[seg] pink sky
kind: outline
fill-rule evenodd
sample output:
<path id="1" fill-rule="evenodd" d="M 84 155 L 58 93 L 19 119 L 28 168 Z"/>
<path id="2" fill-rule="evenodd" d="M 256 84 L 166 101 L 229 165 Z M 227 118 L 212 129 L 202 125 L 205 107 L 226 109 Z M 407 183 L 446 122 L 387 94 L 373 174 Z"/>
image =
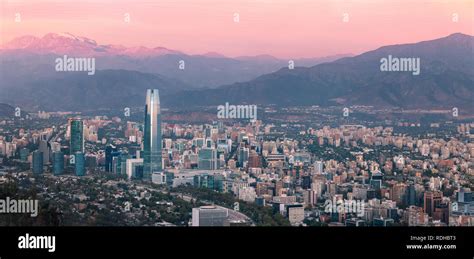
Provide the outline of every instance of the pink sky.
<path id="1" fill-rule="evenodd" d="M 229 56 L 268 54 L 283 58 L 317 57 L 345 53 L 361 53 L 384 45 L 415 42 L 442 37 L 457 32 L 474 35 L 474 0 L 261 0 L 84 0 L 0 0 L 0 44 L 22 35 L 42 36 L 50 32 L 67 32 L 96 40 L 100 44 L 121 44 L 127 46 L 165 47 L 193 54 L 216 52 Z M 239 13 L 240 23 L 234 23 L 234 13 Z M 124 21 L 125 12 L 130 14 L 130 24 Z M 15 13 L 21 14 L 21 22 L 15 22 Z M 452 20 L 454 12 L 458 14 L 458 23 Z M 348 13 L 349 21 L 343 22 L 343 14 Z"/>

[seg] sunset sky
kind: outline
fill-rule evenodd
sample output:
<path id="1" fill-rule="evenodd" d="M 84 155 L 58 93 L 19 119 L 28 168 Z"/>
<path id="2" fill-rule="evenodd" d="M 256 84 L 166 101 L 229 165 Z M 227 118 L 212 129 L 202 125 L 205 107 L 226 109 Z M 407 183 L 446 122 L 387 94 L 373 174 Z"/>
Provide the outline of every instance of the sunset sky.
<path id="1" fill-rule="evenodd" d="M 67 32 L 96 40 L 100 44 L 118 44 L 129 46 L 165 47 L 193 54 L 216 52 L 229 56 L 268 54 L 282 58 L 318 57 L 346 53 L 358 54 L 384 45 L 414 42 L 443 37 L 456 32 L 474 35 L 474 0 L 274 0 L 94 0 L 77 1 L 73 0 L 0 0 L 0 44 L 22 35 L 42 36 L 50 32 Z M 20 13 L 21 22 L 15 22 L 15 13 Z M 125 22 L 127 12 L 130 16 L 130 23 Z M 239 22 L 234 22 L 235 14 L 239 15 Z M 452 21 L 457 13 L 458 22 Z M 342 21 L 344 17 L 348 18 L 347 22 Z"/>

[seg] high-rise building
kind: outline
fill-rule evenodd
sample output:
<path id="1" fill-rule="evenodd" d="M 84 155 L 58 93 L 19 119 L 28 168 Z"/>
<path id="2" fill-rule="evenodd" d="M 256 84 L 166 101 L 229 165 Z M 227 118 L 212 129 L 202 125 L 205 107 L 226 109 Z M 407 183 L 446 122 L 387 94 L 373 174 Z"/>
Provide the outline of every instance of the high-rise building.
<path id="1" fill-rule="evenodd" d="M 32 153 L 32 168 L 33 174 L 42 174 L 43 172 L 43 154 L 41 151 L 37 150 Z"/>
<path id="2" fill-rule="evenodd" d="M 216 206 L 204 206 L 197 208 L 193 208 L 192 213 L 192 226 L 229 226 L 229 216 L 228 209 L 215 207 Z"/>
<path id="3" fill-rule="evenodd" d="M 112 166 L 113 154 L 116 153 L 116 147 L 112 145 L 108 145 L 105 150 L 105 171 L 107 172 L 111 172 L 112 170 Z"/>
<path id="4" fill-rule="evenodd" d="M 380 171 L 376 171 L 372 173 L 370 181 L 370 185 L 377 191 L 379 191 L 381 189 L 383 180 L 383 175 Z"/>
<path id="5" fill-rule="evenodd" d="M 159 93 L 158 89 L 148 89 L 146 97 L 145 114 L 144 132 L 143 155 L 144 164 L 143 165 L 143 175 L 144 179 L 151 180 L 151 175 L 155 172 L 162 172 L 162 146 L 161 119 L 160 104 Z"/>
<path id="6" fill-rule="evenodd" d="M 302 223 L 304 219 L 304 208 L 302 204 L 291 204 L 286 206 L 286 214 L 288 218 L 288 219 L 292 225 L 298 225 Z"/>
<path id="7" fill-rule="evenodd" d="M 456 198 L 457 202 L 464 203 L 469 203 L 473 201 L 474 201 L 473 196 L 473 195 L 472 191 L 468 188 L 462 188 L 456 192 Z"/>
<path id="8" fill-rule="evenodd" d="M 247 148 L 243 146 L 240 146 L 238 150 L 238 162 L 240 167 L 243 167 L 245 162 L 247 162 L 249 157 L 249 148 Z"/>
<path id="9" fill-rule="evenodd" d="M 199 169 L 208 170 L 213 170 L 218 169 L 217 161 L 217 150 L 209 148 L 207 148 L 199 150 L 198 159 L 198 167 Z"/>
<path id="10" fill-rule="evenodd" d="M 23 161 L 27 161 L 28 159 L 29 154 L 29 150 L 27 148 L 23 148 L 21 149 L 20 150 L 20 160 Z"/>
<path id="11" fill-rule="evenodd" d="M 83 153 L 84 151 L 84 138 L 83 123 L 82 119 L 74 118 L 69 120 L 70 130 L 70 154 L 72 155 L 76 153 L 77 152 Z"/>
<path id="12" fill-rule="evenodd" d="M 407 222 L 409 227 L 410 226 L 425 226 L 428 222 L 428 216 L 424 211 L 423 213 L 423 208 L 415 206 L 409 206 L 406 211 L 405 214 L 405 222 Z"/>
<path id="13" fill-rule="evenodd" d="M 261 159 L 257 152 L 255 150 L 251 150 L 249 154 L 248 163 L 248 167 L 251 168 L 258 168 L 262 166 Z"/>
<path id="14" fill-rule="evenodd" d="M 76 176 L 84 176 L 85 174 L 85 157 L 84 153 L 78 152 L 77 152 L 74 154 L 75 158 L 75 172 Z"/>
<path id="15" fill-rule="evenodd" d="M 453 205 L 452 213 L 456 216 L 471 216 L 471 218 L 474 214 L 474 201 L 471 189 L 469 188 L 460 188 L 456 193 L 456 199 Z"/>
<path id="16" fill-rule="evenodd" d="M 53 174 L 55 175 L 59 175 L 63 174 L 64 170 L 64 156 L 63 152 L 59 151 L 57 152 L 53 152 Z"/>
<path id="17" fill-rule="evenodd" d="M 416 198 L 416 191 L 415 187 L 413 183 L 409 184 L 406 190 L 406 205 L 408 206 L 417 205 Z"/>
<path id="18" fill-rule="evenodd" d="M 43 155 L 43 165 L 45 165 L 49 163 L 49 159 L 50 149 L 46 140 L 40 140 L 38 149 Z"/>
<path id="19" fill-rule="evenodd" d="M 204 138 L 194 138 L 193 141 L 193 146 L 200 148 L 204 147 L 205 142 Z"/>
<path id="20" fill-rule="evenodd" d="M 143 159 L 139 158 L 132 158 L 126 160 L 126 173 L 129 179 L 136 178 L 141 178 L 141 172 L 143 169 Z"/>
<path id="21" fill-rule="evenodd" d="M 314 164 L 314 172 L 315 174 L 319 174 L 323 173 L 323 162 L 321 161 L 315 161 Z"/>
<path id="22" fill-rule="evenodd" d="M 442 222 L 447 224 L 449 223 L 449 219 L 450 203 L 448 202 L 441 202 L 434 208 L 433 213 L 433 220 L 438 220 Z"/>
<path id="23" fill-rule="evenodd" d="M 433 216 L 435 209 L 441 202 L 443 197 L 443 195 L 441 191 L 428 191 L 424 193 L 424 212 L 430 216 Z"/>

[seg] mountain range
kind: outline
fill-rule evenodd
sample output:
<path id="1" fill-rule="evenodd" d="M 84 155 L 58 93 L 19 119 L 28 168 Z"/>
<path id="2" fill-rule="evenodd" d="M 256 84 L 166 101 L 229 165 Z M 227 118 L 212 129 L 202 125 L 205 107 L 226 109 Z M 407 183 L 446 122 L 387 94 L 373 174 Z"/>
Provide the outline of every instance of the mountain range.
<path id="1" fill-rule="evenodd" d="M 130 70 L 160 75 L 184 83 L 193 88 L 211 88 L 226 84 L 251 80 L 263 74 L 270 73 L 288 65 L 289 61 L 276 58 L 268 55 L 246 56 L 231 58 L 215 52 L 211 52 L 200 55 L 190 55 L 183 52 L 162 47 L 149 48 L 144 46 L 128 47 L 117 45 L 102 45 L 91 39 L 66 33 L 48 33 L 42 37 L 28 36 L 19 37 L 0 46 L 0 59 L 10 67 L 21 68 L 24 73 L 37 75 L 39 70 L 42 76 L 54 77 L 56 73 L 54 69 L 54 60 L 65 55 L 72 57 L 95 57 L 97 70 Z M 338 55 L 318 58 L 298 59 L 294 60 L 296 66 L 312 66 L 323 62 L 332 61 L 342 57 L 349 56 L 349 54 Z M 184 70 L 180 69 L 180 62 L 184 62 Z M 6 73 L 11 77 L 18 73 Z"/>
<path id="2" fill-rule="evenodd" d="M 316 65 L 312 67 L 298 67 L 294 69 L 283 68 L 276 72 L 264 75 L 250 81 L 223 86 L 216 89 L 198 90 L 190 90 L 177 93 L 167 99 L 169 106 L 181 106 L 186 104 L 201 105 L 218 105 L 226 102 L 233 103 L 291 105 L 364 105 L 383 107 L 422 108 L 442 108 L 462 107 L 473 112 L 474 108 L 474 36 L 456 33 L 443 38 L 415 43 L 386 46 L 362 54 L 354 57 L 347 57 L 331 62 Z M 390 56 L 402 58 L 420 58 L 420 75 L 414 75 L 410 72 L 383 72 L 380 67 L 382 58 Z"/>
<path id="3" fill-rule="evenodd" d="M 288 69 L 288 60 L 280 60 L 268 55 L 231 58 L 212 52 L 201 55 L 189 55 L 162 47 L 152 48 L 140 47 L 134 48 L 112 45 L 100 45 L 89 39 L 70 35 L 48 34 L 41 38 L 27 36 L 18 38 L 0 47 L 0 101 L 30 109 L 59 110 L 81 110 L 107 108 L 119 108 L 143 105 L 146 88 L 160 88 L 162 103 L 165 107 L 175 108 L 214 105 L 229 103 L 240 104 L 244 103 L 261 105 L 272 104 L 283 106 L 304 105 L 368 105 L 380 107 L 421 108 L 448 108 L 457 107 L 473 111 L 474 89 L 474 36 L 457 33 L 442 38 L 415 43 L 386 46 L 352 57 L 346 55 L 317 59 L 295 60 L 295 69 Z M 54 71 L 54 59 L 63 54 L 82 57 L 89 56 L 96 57 L 96 73 L 93 77 L 80 72 L 60 73 Z M 381 60 L 390 56 L 404 58 L 418 58 L 420 62 L 420 75 L 414 75 L 410 72 L 380 71 Z M 179 60 L 185 60 L 185 70 L 177 69 Z"/>
<path id="4" fill-rule="evenodd" d="M 1 103 L 0 104 L 0 118 L 7 117 L 13 117 L 15 114 L 15 108 L 7 104 Z"/>

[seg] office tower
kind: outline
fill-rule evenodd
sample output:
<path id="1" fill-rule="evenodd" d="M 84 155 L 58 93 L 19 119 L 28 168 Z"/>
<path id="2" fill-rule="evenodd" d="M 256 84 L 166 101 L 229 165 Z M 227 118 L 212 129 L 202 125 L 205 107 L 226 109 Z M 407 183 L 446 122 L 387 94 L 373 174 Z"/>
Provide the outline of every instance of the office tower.
<path id="1" fill-rule="evenodd" d="M 220 208 L 213 206 L 204 206 L 197 208 L 193 208 L 192 213 L 192 226 L 229 226 L 229 219 L 228 221 L 229 215 L 228 210 L 224 208 Z"/>
<path id="2" fill-rule="evenodd" d="M 84 137 L 83 126 L 83 122 L 81 119 L 75 118 L 69 120 L 70 126 L 70 154 L 72 155 L 76 153 L 77 152 L 83 153 L 84 151 Z"/>
<path id="3" fill-rule="evenodd" d="M 264 207 L 266 203 L 266 200 L 262 197 L 258 197 L 255 199 L 255 203 L 256 205 Z"/>
<path id="4" fill-rule="evenodd" d="M 304 208 L 302 204 L 290 204 L 286 206 L 286 214 L 288 218 L 288 219 L 292 225 L 298 225 L 302 223 L 304 219 Z"/>
<path id="5" fill-rule="evenodd" d="M 126 173 L 126 164 L 127 160 L 132 158 L 133 157 L 129 154 L 125 152 L 117 152 L 118 154 L 117 156 L 113 156 L 112 169 L 114 174 L 120 174 L 125 175 Z"/>
<path id="6" fill-rule="evenodd" d="M 205 142 L 203 138 L 194 138 L 193 141 L 193 146 L 201 148 L 205 146 L 204 145 Z"/>
<path id="7" fill-rule="evenodd" d="M 148 89 L 146 97 L 145 114 L 144 132 L 143 155 L 144 162 L 143 169 L 144 179 L 151 180 L 151 175 L 155 172 L 162 172 L 162 156 L 161 149 L 162 145 L 161 126 L 161 119 L 160 106 L 159 91 L 156 89 Z"/>
<path id="8" fill-rule="evenodd" d="M 50 150 L 49 152 L 48 142 L 45 140 L 40 140 L 39 144 L 39 148 L 38 149 L 43 155 L 43 165 L 45 165 L 49 163 L 49 158 Z"/>
<path id="9" fill-rule="evenodd" d="M 105 171 L 107 172 L 111 172 L 112 170 L 112 162 L 114 154 L 115 152 L 116 154 L 116 147 L 112 145 L 108 145 L 105 150 Z M 118 155 L 117 153 L 116 155 Z"/>
<path id="10" fill-rule="evenodd" d="M 217 174 L 213 176 L 214 185 L 213 183 L 214 190 L 216 190 L 220 192 L 224 192 L 225 186 L 225 180 L 224 176 L 220 174 Z"/>
<path id="11" fill-rule="evenodd" d="M 116 152 L 113 152 L 112 155 L 112 163 L 111 172 L 113 172 L 115 174 L 120 174 L 125 173 L 126 160 L 132 157 L 129 157 L 128 153 L 123 153 L 120 151 Z"/>
<path id="12" fill-rule="evenodd" d="M 408 206 L 417 205 L 416 200 L 416 190 L 414 184 L 410 184 L 406 190 L 406 205 Z"/>
<path id="13" fill-rule="evenodd" d="M 218 133 L 224 133 L 225 130 L 223 121 L 218 121 L 217 124 Z"/>
<path id="14" fill-rule="evenodd" d="M 262 166 L 261 159 L 260 157 L 255 150 L 251 150 L 249 155 L 248 162 L 248 167 L 251 168 L 258 168 Z"/>
<path id="15" fill-rule="evenodd" d="M 469 188 L 460 188 L 456 193 L 456 200 L 453 204 L 453 208 L 452 211 L 453 215 L 457 216 L 468 215 L 474 215 L 474 201 L 471 189 Z"/>
<path id="16" fill-rule="evenodd" d="M 213 139 L 206 139 L 206 148 L 213 148 L 214 144 L 212 140 Z"/>
<path id="17" fill-rule="evenodd" d="M 302 176 L 301 188 L 302 187 L 304 189 L 309 189 L 311 188 L 311 184 L 312 180 L 311 176 L 307 175 L 306 175 Z"/>
<path id="18" fill-rule="evenodd" d="M 442 192 L 438 191 L 428 191 L 424 193 L 424 212 L 428 214 L 429 216 L 433 216 L 433 212 L 434 212 L 436 207 L 441 203 L 443 195 Z"/>
<path id="19" fill-rule="evenodd" d="M 76 176 L 84 176 L 85 174 L 85 157 L 84 153 L 78 152 L 77 152 L 74 154 L 75 158 L 75 172 Z"/>
<path id="20" fill-rule="evenodd" d="M 456 198 L 457 202 L 464 203 L 469 203 L 473 201 L 473 197 L 472 192 L 470 189 L 471 188 L 462 188 L 456 192 Z"/>
<path id="21" fill-rule="evenodd" d="M 388 208 L 387 211 L 387 217 L 393 219 L 394 221 L 398 221 L 399 220 L 398 209 L 396 208 Z"/>
<path id="22" fill-rule="evenodd" d="M 315 174 L 319 174 L 323 173 L 323 162 L 321 161 L 318 161 L 314 162 L 314 172 Z"/>
<path id="23" fill-rule="evenodd" d="M 428 221 L 428 217 L 421 207 L 414 206 L 410 206 L 406 211 L 405 216 L 405 221 L 408 222 L 408 226 L 424 226 L 426 225 Z"/>
<path id="24" fill-rule="evenodd" d="M 448 202 L 441 202 L 434 208 L 433 213 L 433 220 L 438 220 L 442 222 L 447 224 L 449 223 L 449 219 L 450 203 Z"/>
<path id="25" fill-rule="evenodd" d="M 32 153 L 32 166 L 33 174 L 42 174 L 43 172 L 43 154 L 41 151 L 37 150 Z"/>
<path id="26" fill-rule="evenodd" d="M 143 159 L 137 158 L 126 159 L 126 174 L 128 177 L 128 179 L 137 178 L 141 178 L 141 173 L 143 166 Z"/>
<path id="27" fill-rule="evenodd" d="M 383 176 L 383 175 L 380 171 L 376 171 L 374 173 L 373 171 L 370 181 L 370 185 L 375 189 L 373 190 L 379 191 L 382 186 Z"/>
<path id="28" fill-rule="evenodd" d="M 240 167 L 243 167 L 245 162 L 247 162 L 249 157 L 249 148 L 248 148 L 241 146 L 238 151 L 238 162 Z"/>
<path id="29" fill-rule="evenodd" d="M 86 169 L 93 170 L 98 166 L 97 159 L 97 157 L 93 154 L 87 154 L 85 157 L 85 165 Z"/>
<path id="30" fill-rule="evenodd" d="M 63 174 L 64 170 L 64 156 L 63 152 L 59 151 L 55 152 L 53 152 L 53 174 L 55 175 L 59 175 Z"/>
<path id="31" fill-rule="evenodd" d="M 209 125 L 207 125 L 205 129 L 205 136 L 206 138 L 210 138 L 211 136 L 211 126 Z"/>
<path id="32" fill-rule="evenodd" d="M 306 207 L 315 205 L 317 202 L 318 197 L 316 196 L 316 192 L 312 190 L 304 190 L 303 193 L 303 200 Z"/>
<path id="33" fill-rule="evenodd" d="M 22 161 L 26 161 L 28 160 L 29 150 L 27 148 L 24 148 L 20 149 L 20 160 Z"/>
<path id="34" fill-rule="evenodd" d="M 206 148 L 204 149 L 199 150 L 198 159 L 198 167 L 199 169 L 208 170 L 215 170 L 218 168 L 217 161 L 218 163 L 217 156 L 217 150 L 215 149 Z"/>
<path id="35" fill-rule="evenodd" d="M 389 189 L 391 195 L 390 196 L 392 200 L 399 204 L 405 203 L 406 199 L 407 188 L 406 184 L 402 183 L 398 183 L 391 186 L 390 191 Z"/>
<path id="36" fill-rule="evenodd" d="M 202 188 L 206 188 L 215 190 L 219 191 L 223 191 L 224 189 L 224 179 L 222 175 L 201 174 L 193 176 L 193 184 L 195 187 Z"/>

